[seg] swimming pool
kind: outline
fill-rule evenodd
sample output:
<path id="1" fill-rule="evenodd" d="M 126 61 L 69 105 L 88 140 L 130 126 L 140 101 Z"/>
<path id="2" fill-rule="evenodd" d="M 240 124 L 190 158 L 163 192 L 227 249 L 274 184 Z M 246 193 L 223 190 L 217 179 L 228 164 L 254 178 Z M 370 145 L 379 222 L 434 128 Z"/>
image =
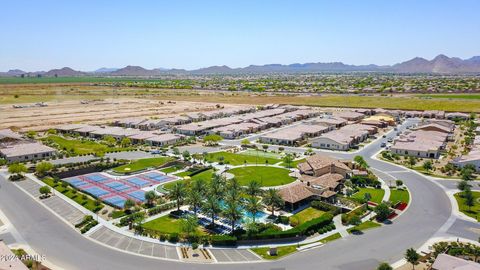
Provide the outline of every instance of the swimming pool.
<path id="1" fill-rule="evenodd" d="M 242 216 L 241 222 L 244 223 L 248 222 L 248 221 L 253 219 L 254 214 L 250 212 L 245 210 L 243 207 L 239 207 L 239 209 L 242 213 L 243 217 Z M 268 213 L 262 211 L 255 213 L 255 221 L 258 222 L 262 222 L 266 220 L 269 215 Z M 226 203 L 222 200 L 220 203 L 221 208 L 224 209 L 226 208 Z"/>

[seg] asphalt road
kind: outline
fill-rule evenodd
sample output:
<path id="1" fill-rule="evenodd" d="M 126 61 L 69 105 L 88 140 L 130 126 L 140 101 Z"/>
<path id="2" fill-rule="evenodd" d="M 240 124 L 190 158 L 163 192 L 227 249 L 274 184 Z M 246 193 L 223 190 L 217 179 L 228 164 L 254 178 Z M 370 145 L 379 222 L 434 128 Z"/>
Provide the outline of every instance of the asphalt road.
<path id="1" fill-rule="evenodd" d="M 250 264 L 224 264 L 202 265 L 163 261 L 124 253 L 96 243 L 83 237 L 24 193 L 11 183 L 0 177 L 0 207 L 29 245 L 40 254 L 44 254 L 50 262 L 65 269 L 114 269 L 118 270 L 137 269 L 242 269 L 338 269 L 374 269 L 380 261 L 394 262 L 400 259 L 407 248 L 418 248 L 438 231 L 451 215 L 451 207 L 448 197 L 438 185 L 422 176 L 391 164 L 367 158 L 380 150 L 380 140 L 357 153 L 363 155 L 373 168 L 390 174 L 394 177 L 402 179 L 411 191 L 412 201 L 407 211 L 390 224 L 361 235 L 352 235 L 318 248 L 298 253 L 278 261 Z M 473 239 L 477 235 L 470 230 L 473 223 L 458 221 L 448 230 Z M 339 156 L 349 157 L 355 154 L 344 153 Z"/>

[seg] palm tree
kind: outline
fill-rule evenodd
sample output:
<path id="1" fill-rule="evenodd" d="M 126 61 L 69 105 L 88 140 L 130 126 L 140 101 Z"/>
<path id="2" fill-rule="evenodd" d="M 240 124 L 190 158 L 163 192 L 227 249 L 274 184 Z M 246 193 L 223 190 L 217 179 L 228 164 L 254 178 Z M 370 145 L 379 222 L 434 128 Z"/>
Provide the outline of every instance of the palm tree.
<path id="1" fill-rule="evenodd" d="M 367 192 L 367 193 L 364 194 L 365 206 L 367 210 L 368 208 L 368 203 L 371 199 L 371 194 Z"/>
<path id="2" fill-rule="evenodd" d="M 357 155 L 357 156 L 354 157 L 354 160 L 358 165 L 361 170 L 366 170 L 369 166 L 362 156 Z"/>
<path id="3" fill-rule="evenodd" d="M 220 201 L 217 196 L 213 195 L 209 195 L 203 205 L 203 211 L 208 215 L 211 217 L 212 225 L 212 229 L 215 225 L 215 216 L 216 216 L 220 213 L 221 213 Z"/>
<path id="4" fill-rule="evenodd" d="M 261 190 L 262 192 L 260 183 L 256 180 L 253 180 L 249 182 L 246 189 L 246 194 L 253 197 L 260 195 L 261 192 Z"/>
<path id="5" fill-rule="evenodd" d="M 223 196 L 225 186 L 225 182 L 223 177 L 220 175 L 214 174 L 212 177 L 212 179 L 209 184 L 209 193 L 218 197 L 218 198 L 222 198 Z"/>
<path id="6" fill-rule="evenodd" d="M 269 206 L 273 217 L 274 213 L 275 207 L 280 207 L 284 205 L 284 201 L 283 200 L 276 189 L 271 188 L 269 189 L 268 189 L 263 198 L 263 203 L 268 206 Z"/>
<path id="7" fill-rule="evenodd" d="M 183 182 L 176 182 L 169 194 L 170 199 L 172 199 L 176 201 L 177 209 L 177 211 L 179 211 L 184 199 L 186 194 L 185 186 Z"/>
<path id="8" fill-rule="evenodd" d="M 239 199 L 241 191 L 241 187 L 238 180 L 236 178 L 232 178 L 229 182 L 226 188 L 226 197 L 230 199 L 230 200 L 234 200 L 236 201 Z"/>
<path id="9" fill-rule="evenodd" d="M 153 202 L 156 198 L 157 197 L 154 191 L 147 191 L 149 192 L 145 192 L 144 196 L 146 201 L 148 205 L 152 205 Z"/>
<path id="10" fill-rule="evenodd" d="M 255 196 L 250 196 L 247 200 L 245 207 L 246 210 L 252 214 L 252 219 L 254 224 L 256 220 L 256 214 L 263 210 L 263 207 L 259 198 Z"/>
<path id="11" fill-rule="evenodd" d="M 192 186 L 192 190 L 193 190 L 200 193 L 202 195 L 204 195 L 206 191 L 205 183 L 204 179 L 201 178 L 194 181 L 191 186 Z"/>
<path id="12" fill-rule="evenodd" d="M 198 224 L 198 220 L 196 216 L 192 216 L 190 215 L 180 221 L 180 230 L 184 235 L 184 237 L 188 239 L 193 234 L 197 231 Z"/>
<path id="13" fill-rule="evenodd" d="M 410 249 L 407 249 L 405 254 L 405 258 L 408 262 L 412 264 L 412 269 L 415 269 L 415 265 L 418 264 L 418 259 L 419 261 L 420 255 L 412 248 L 408 248 Z"/>
<path id="14" fill-rule="evenodd" d="M 124 203 L 124 208 L 126 211 L 130 211 L 131 208 L 135 206 L 135 202 L 131 199 L 127 199 Z"/>
<path id="15" fill-rule="evenodd" d="M 240 219 L 242 215 L 240 204 L 238 200 L 230 199 L 226 201 L 226 208 L 225 208 L 223 213 L 225 217 L 229 219 L 231 223 L 232 234 L 234 234 L 234 230 L 236 221 Z"/>
<path id="16" fill-rule="evenodd" d="M 291 168 L 292 162 L 293 162 L 293 158 L 291 154 L 289 153 L 288 153 L 284 156 L 283 161 L 287 166 L 287 168 Z"/>
<path id="17" fill-rule="evenodd" d="M 187 196 L 186 194 L 186 199 L 187 203 L 191 205 L 193 207 L 193 211 L 196 217 L 196 215 L 198 210 L 201 205 L 203 198 L 202 194 L 197 190 L 194 188 L 192 186 L 189 190 Z"/>

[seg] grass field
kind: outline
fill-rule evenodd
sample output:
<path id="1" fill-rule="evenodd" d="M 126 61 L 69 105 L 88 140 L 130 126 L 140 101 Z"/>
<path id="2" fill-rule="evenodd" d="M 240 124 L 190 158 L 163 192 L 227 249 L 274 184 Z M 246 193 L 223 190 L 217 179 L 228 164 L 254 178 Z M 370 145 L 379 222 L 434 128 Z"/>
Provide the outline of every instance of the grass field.
<path id="1" fill-rule="evenodd" d="M 304 223 L 315 218 L 321 217 L 326 212 L 319 210 L 318 210 L 312 207 L 309 207 L 293 215 L 289 218 L 290 220 L 290 224 L 292 224 L 299 225 Z"/>
<path id="2" fill-rule="evenodd" d="M 260 150 L 254 150 L 250 149 L 245 151 L 240 152 L 240 154 L 245 155 L 264 157 L 265 158 L 280 159 L 280 155 L 279 155 L 275 153 L 267 152 Z"/>
<path id="3" fill-rule="evenodd" d="M 77 155 L 88 154 L 92 154 L 100 156 L 107 152 L 114 151 L 122 151 L 132 149 L 130 148 L 110 147 L 106 145 L 94 141 L 84 140 L 84 141 L 77 139 L 68 139 L 55 135 L 51 135 L 46 138 L 46 140 L 53 142 L 57 144 L 59 149 L 62 150 L 66 149 L 69 152 Z"/>
<path id="4" fill-rule="evenodd" d="M 429 98 L 434 98 L 453 99 L 463 99 L 480 100 L 480 94 L 436 94 L 434 95 L 417 95 L 418 97 Z"/>
<path id="5" fill-rule="evenodd" d="M 214 173 L 213 169 L 209 169 L 209 170 L 204 171 L 195 175 L 190 178 L 193 180 L 202 179 L 206 181 L 210 181 Z M 186 181 L 184 180 L 178 180 L 176 181 L 170 182 L 163 185 L 164 188 L 168 190 L 171 190 L 175 184 L 176 183 L 182 181 Z M 188 176 L 189 172 L 185 172 L 185 175 L 181 175 L 184 176 Z M 180 176 L 178 173 L 177 176 Z"/>
<path id="6" fill-rule="evenodd" d="M 255 180 L 259 181 L 263 187 L 267 187 L 284 185 L 293 182 L 295 179 L 289 176 L 289 170 L 275 167 L 259 166 L 246 166 L 232 169 L 227 172 L 232 173 L 242 186 L 246 186 L 250 181 Z"/>
<path id="7" fill-rule="evenodd" d="M 359 188 L 359 191 L 352 195 L 351 198 L 355 199 L 360 201 L 364 199 L 364 194 L 366 193 L 370 193 L 371 197 L 370 201 L 377 203 L 381 203 L 385 192 L 383 189 L 365 188 Z"/>
<path id="8" fill-rule="evenodd" d="M 353 227 L 347 230 L 350 233 L 361 232 L 370 229 L 378 227 L 382 226 L 381 225 L 375 222 L 371 221 L 367 221 L 365 222 L 364 222 L 359 225 Z"/>
<path id="9" fill-rule="evenodd" d="M 273 164 L 277 163 L 281 161 L 280 159 L 260 157 L 250 155 L 238 154 L 226 152 L 218 152 L 216 153 L 212 153 L 208 154 L 207 159 L 208 161 L 213 162 L 219 162 L 219 157 L 223 157 L 224 159 L 223 163 L 234 165 L 241 165 L 245 163 L 245 161 L 249 164 L 265 164 L 268 160 L 268 164 Z"/>
<path id="10" fill-rule="evenodd" d="M 341 234 L 340 233 L 336 233 L 320 240 L 321 242 L 326 243 L 333 241 L 337 239 L 340 239 L 341 238 Z"/>
<path id="11" fill-rule="evenodd" d="M 403 190 L 391 189 L 390 197 L 389 200 L 394 203 L 399 202 L 409 203 L 409 193 L 407 190 Z"/>
<path id="12" fill-rule="evenodd" d="M 460 211 L 468 216 L 469 216 L 480 221 L 480 192 L 476 191 L 472 191 L 473 197 L 474 197 L 475 205 L 469 208 L 465 203 L 465 199 L 461 197 L 461 192 L 455 194 L 454 196 L 458 204 L 459 208 Z"/>
<path id="13" fill-rule="evenodd" d="M 169 166 L 171 167 L 164 168 L 159 171 L 161 171 L 165 173 L 171 173 L 182 169 L 185 167 L 182 165 L 175 165 L 173 166 Z"/>
<path id="14" fill-rule="evenodd" d="M 297 167 L 299 163 L 305 162 L 306 160 L 304 157 L 303 159 L 295 160 L 290 164 L 291 168 L 295 168 Z M 287 164 L 284 162 L 280 163 L 281 166 L 287 167 Z"/>
<path id="15" fill-rule="evenodd" d="M 75 194 L 73 187 L 68 186 L 65 188 L 61 186 L 60 182 L 59 181 L 56 185 L 54 182 L 52 178 L 47 178 L 43 179 L 44 183 L 53 188 L 82 206 L 89 210 L 93 212 L 97 212 L 103 208 L 104 207 L 103 203 L 98 206 L 95 205 L 95 200 L 90 197 L 90 196 L 85 194 L 86 198 L 82 198 L 84 194 L 77 191 Z"/>
<path id="16" fill-rule="evenodd" d="M 174 158 L 170 157 L 159 157 L 155 158 L 150 158 L 137 160 L 127 164 L 115 168 L 112 170 L 118 173 L 123 173 L 140 171 L 151 167 L 157 167 L 174 160 Z"/>
<path id="17" fill-rule="evenodd" d="M 142 225 L 142 227 L 164 233 L 181 233 L 181 220 L 179 219 L 172 218 L 167 215 L 166 215 L 150 221 L 146 222 Z M 204 234 L 204 233 L 199 227 L 196 231 L 200 234 Z"/>
<path id="18" fill-rule="evenodd" d="M 271 256 L 267 253 L 270 249 L 269 247 L 255 248 L 250 249 L 264 259 L 269 260 L 274 260 L 282 257 L 297 251 L 296 246 L 297 245 L 291 245 L 289 246 L 282 246 L 277 248 L 277 256 Z"/>

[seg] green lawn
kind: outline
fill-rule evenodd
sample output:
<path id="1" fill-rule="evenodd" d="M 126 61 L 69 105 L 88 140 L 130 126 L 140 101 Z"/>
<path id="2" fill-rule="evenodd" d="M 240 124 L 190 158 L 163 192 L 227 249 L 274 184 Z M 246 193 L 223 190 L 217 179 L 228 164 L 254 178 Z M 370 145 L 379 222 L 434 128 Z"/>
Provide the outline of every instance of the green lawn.
<path id="1" fill-rule="evenodd" d="M 469 207 L 465 205 L 465 199 L 461 197 L 462 193 L 463 192 L 461 192 L 454 194 L 454 196 L 458 204 L 459 208 L 460 211 L 470 217 L 477 219 L 477 221 L 480 221 L 480 192 L 476 191 L 472 191 L 473 197 L 474 197 L 475 205 L 473 206 L 469 209 Z"/>
<path id="2" fill-rule="evenodd" d="M 332 235 L 331 235 L 320 240 L 323 243 L 327 243 L 341 238 L 341 234 L 340 233 L 336 233 Z"/>
<path id="3" fill-rule="evenodd" d="M 370 201 L 377 203 L 381 203 L 384 195 L 384 191 L 383 189 L 365 188 L 359 188 L 359 191 L 352 195 L 351 198 L 353 198 L 361 201 L 362 200 L 364 199 L 364 194 L 366 193 L 370 193 L 371 197 L 371 199 Z"/>
<path id="4" fill-rule="evenodd" d="M 122 151 L 132 149 L 130 148 L 110 147 L 104 144 L 97 142 L 88 140 L 72 139 L 67 139 L 60 136 L 55 135 L 51 135 L 44 139 L 55 143 L 58 145 L 58 149 L 62 150 L 66 150 L 71 153 L 78 155 L 89 154 L 94 154 L 100 156 L 107 152 L 116 151 Z"/>
<path id="5" fill-rule="evenodd" d="M 292 168 L 296 168 L 297 167 L 299 163 L 305 162 L 306 160 L 305 158 L 301 158 L 303 159 L 295 160 L 290 164 L 291 169 Z M 284 162 L 283 162 L 279 165 L 286 167 L 287 167 L 287 164 Z"/>
<path id="6" fill-rule="evenodd" d="M 207 161 L 214 162 L 219 162 L 218 158 L 222 156 L 224 159 L 223 163 L 234 165 L 241 165 L 245 163 L 245 161 L 249 164 L 265 164 L 268 160 L 268 164 L 275 164 L 281 161 L 280 159 L 264 157 L 259 157 L 251 155 L 239 154 L 232 153 L 226 152 L 218 152 L 216 153 L 209 153 L 207 157 Z"/>
<path id="7" fill-rule="evenodd" d="M 137 160 L 127 164 L 115 168 L 112 170 L 118 173 L 134 172 L 143 170 L 152 167 L 157 167 L 162 165 L 175 159 L 171 157 L 157 157 L 155 158 L 149 158 Z"/>
<path id="8" fill-rule="evenodd" d="M 185 167 L 182 165 L 175 165 L 173 166 L 169 166 L 171 167 L 164 168 L 159 171 L 161 171 L 165 173 L 171 173 L 182 169 Z"/>
<path id="9" fill-rule="evenodd" d="M 259 181 L 263 187 L 278 186 L 287 184 L 293 182 L 295 179 L 289 176 L 290 171 L 286 169 L 274 167 L 262 166 L 246 166 L 232 169 L 227 172 L 232 173 L 239 181 L 241 185 L 246 186 L 250 181 L 255 180 Z"/>
<path id="10" fill-rule="evenodd" d="M 403 190 L 391 189 L 391 192 L 389 200 L 390 201 L 394 203 L 399 202 L 409 203 L 409 193 L 407 190 Z"/>
<path id="11" fill-rule="evenodd" d="M 173 218 L 168 215 L 149 221 L 142 224 L 142 227 L 164 233 L 181 233 L 180 227 L 181 225 L 181 221 L 182 220 Z M 199 234 L 204 234 L 200 227 L 197 230 Z"/>
<path id="12" fill-rule="evenodd" d="M 326 212 L 313 208 L 314 207 L 309 207 L 295 214 L 289 218 L 291 224 L 299 225 L 304 223 L 312 219 L 317 218 L 323 215 Z"/>
<path id="13" fill-rule="evenodd" d="M 381 225 L 375 222 L 371 221 L 367 221 L 365 222 L 364 222 L 359 225 L 353 227 L 347 230 L 350 234 L 351 233 L 358 231 L 363 231 L 374 228 L 378 227 L 382 226 Z"/>
<path id="14" fill-rule="evenodd" d="M 202 179 L 206 181 L 210 181 L 214 173 L 213 169 L 209 169 L 209 170 L 204 171 L 195 175 L 190 178 L 193 180 Z M 164 184 L 163 186 L 164 188 L 168 190 L 169 189 L 171 190 L 175 184 L 176 183 L 185 180 L 179 180 L 171 182 Z M 184 173 L 188 173 L 187 174 L 181 176 L 188 176 L 189 173 L 187 172 Z M 179 174 L 183 174 L 183 172 L 176 175 L 179 176 L 181 175 Z"/>
<path id="15" fill-rule="evenodd" d="M 280 159 L 280 155 L 275 153 L 263 151 L 264 150 L 256 150 L 251 149 L 244 151 L 240 152 L 240 154 L 244 155 L 264 157 L 265 158 Z"/>
<path id="16" fill-rule="evenodd" d="M 264 259 L 270 260 L 274 260 L 282 257 L 297 251 L 297 246 L 295 245 L 289 245 L 291 246 L 286 246 L 278 247 L 277 250 L 277 256 L 271 256 L 267 253 L 270 249 L 269 247 L 255 248 L 250 249 Z"/>
<path id="17" fill-rule="evenodd" d="M 61 193 L 87 209 L 93 212 L 97 212 L 103 208 L 104 207 L 103 203 L 98 206 L 95 205 L 95 200 L 90 197 L 90 196 L 77 191 L 75 194 L 73 187 L 68 186 L 65 188 L 61 186 L 61 182 L 59 181 L 56 185 L 54 182 L 52 178 L 44 178 L 43 182 Z M 86 195 L 86 199 L 82 198 L 84 196 L 82 195 Z"/>

